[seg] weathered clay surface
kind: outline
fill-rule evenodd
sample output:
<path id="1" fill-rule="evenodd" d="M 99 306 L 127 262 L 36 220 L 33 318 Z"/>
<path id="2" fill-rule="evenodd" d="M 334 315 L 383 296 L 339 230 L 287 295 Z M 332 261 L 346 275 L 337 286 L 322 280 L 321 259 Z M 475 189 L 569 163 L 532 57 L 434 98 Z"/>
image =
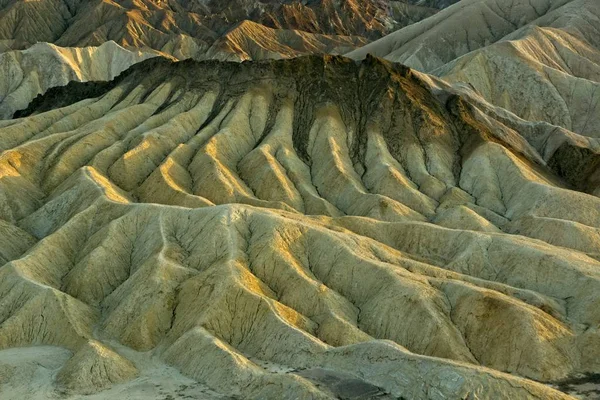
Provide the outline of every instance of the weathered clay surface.
<path id="1" fill-rule="evenodd" d="M 47 43 L 39 43 L 25 50 L 0 53 L 0 70 L 2 74 L 0 81 L 0 119 L 11 118 L 15 111 L 26 108 L 35 97 L 46 92 L 50 87 L 63 86 L 72 81 L 84 82 L 89 81 L 109 81 L 132 65 L 143 60 L 157 55 L 151 52 L 133 51 L 127 50 L 111 41 L 96 47 L 74 48 L 63 48 Z"/>
<path id="2" fill-rule="evenodd" d="M 526 120 L 547 122 L 582 135 L 596 138 L 600 137 L 600 9 L 600 2 L 593 0 L 543 0 L 521 1 L 487 0 L 463 0 L 421 23 L 406 27 L 350 53 L 350 57 L 360 59 L 369 53 L 437 76 L 457 86 L 466 95 L 479 98 L 509 111 Z"/>
<path id="3" fill-rule="evenodd" d="M 262 399 L 325 399 L 344 394 L 350 385 L 358 393 L 415 399 L 480 398 L 533 399 L 565 399 L 569 397 L 535 381 L 551 382 L 600 371 L 600 242 L 599 155 L 596 141 L 554 126 L 512 118 L 455 95 L 439 84 L 405 67 L 370 58 L 358 64 L 344 57 L 315 57 L 248 63 L 177 62 L 156 58 L 139 63 L 110 83 L 72 83 L 35 100 L 17 119 L 0 122 L 0 257 L 0 349 L 34 345 L 60 346 L 75 354 L 58 372 L 56 387 L 69 393 L 91 393 L 144 376 L 144 364 L 132 354 L 149 354 L 220 395 Z"/>
<path id="4" fill-rule="evenodd" d="M 309 1 L 291 0 L 129 0 L 121 1 L 99 0 L 42 0 L 38 1 L 0 0 L 0 51 L 24 49 L 38 42 L 48 42 L 64 47 L 82 47 L 97 46 L 111 40 L 126 48 L 150 49 L 181 59 L 202 56 L 214 43 L 223 50 L 222 42 L 232 42 L 231 30 L 236 31 L 236 45 L 244 48 L 246 44 L 239 34 L 249 34 L 247 40 L 252 42 L 262 35 L 261 45 L 267 45 L 267 52 L 275 54 L 281 46 L 296 50 L 295 55 L 310 53 L 314 45 L 347 51 L 432 15 L 456 0 L 440 1 L 402 0 L 398 1 L 378 0 L 313 0 Z M 239 28 L 240 24 L 245 27 L 242 33 Z M 333 45 L 343 43 L 342 47 Z"/>

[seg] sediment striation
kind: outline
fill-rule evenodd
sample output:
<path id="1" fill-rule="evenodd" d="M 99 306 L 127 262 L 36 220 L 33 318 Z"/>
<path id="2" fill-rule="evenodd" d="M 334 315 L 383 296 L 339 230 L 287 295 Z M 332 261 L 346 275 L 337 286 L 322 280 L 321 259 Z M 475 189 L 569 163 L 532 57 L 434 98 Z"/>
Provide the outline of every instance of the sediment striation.
<path id="1" fill-rule="evenodd" d="M 597 141 L 544 122 L 534 123 L 497 113 L 408 68 L 371 57 L 359 62 L 336 56 L 311 56 L 288 60 L 235 63 L 146 59 L 108 83 L 74 83 L 50 90 L 12 120 L 0 121 L 0 349 L 34 345 L 60 346 L 74 354 L 57 375 L 55 385 L 67 393 L 94 393 L 144 374 L 135 354 L 145 353 L 207 387 L 215 394 L 242 398 L 323 399 L 340 397 L 348 384 L 379 398 L 443 399 L 456 398 L 565 399 L 570 397 L 538 382 L 555 382 L 577 374 L 600 372 L 600 155 Z"/>

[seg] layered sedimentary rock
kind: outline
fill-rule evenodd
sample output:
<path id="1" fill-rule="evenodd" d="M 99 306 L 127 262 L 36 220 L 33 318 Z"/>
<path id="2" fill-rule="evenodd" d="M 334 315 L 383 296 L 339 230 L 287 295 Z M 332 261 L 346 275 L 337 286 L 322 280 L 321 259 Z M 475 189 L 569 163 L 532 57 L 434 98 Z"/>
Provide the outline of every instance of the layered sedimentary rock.
<path id="1" fill-rule="evenodd" d="M 567 399 L 566 395 L 534 381 L 556 382 L 577 374 L 600 373 L 600 154 L 597 141 L 549 124 L 528 122 L 454 94 L 451 87 L 406 68 L 370 57 L 359 64 L 343 57 L 313 57 L 253 63 L 177 62 L 156 58 L 139 63 L 110 83 L 74 83 L 50 90 L 14 119 L 0 122 L 0 258 L 0 349 L 34 345 L 60 346 L 75 355 L 61 367 L 54 387 L 73 393 L 89 393 L 134 380 L 146 367 L 138 354 L 149 354 L 210 389 L 216 398 L 222 395 L 252 398 L 325 399 L 343 395 L 348 388 L 380 398 L 456 398 Z"/>

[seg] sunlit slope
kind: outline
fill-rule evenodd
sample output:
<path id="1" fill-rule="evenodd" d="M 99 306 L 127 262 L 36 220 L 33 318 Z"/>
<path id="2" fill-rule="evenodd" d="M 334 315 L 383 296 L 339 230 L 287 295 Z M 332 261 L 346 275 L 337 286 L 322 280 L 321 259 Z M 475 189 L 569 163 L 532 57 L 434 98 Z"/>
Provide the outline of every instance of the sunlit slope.
<path id="1" fill-rule="evenodd" d="M 519 33 L 515 39 L 498 43 L 468 54 L 432 72 L 450 83 L 468 82 L 477 93 L 490 102 L 514 113 L 525 119 L 533 121 L 546 121 L 586 136 L 599 138 L 600 132 L 600 41 L 594 46 L 577 36 L 562 29 L 532 27 Z"/>
<path id="2" fill-rule="evenodd" d="M 39 43 L 26 50 L 0 53 L 0 69 L 3 73 L 0 83 L 0 119 L 11 118 L 15 111 L 25 109 L 34 98 L 52 87 L 63 86 L 72 81 L 109 81 L 132 65 L 155 55 L 149 52 L 133 51 L 126 50 L 113 42 L 108 42 L 98 47 L 72 48 L 63 48 L 47 43 Z"/>
<path id="3" fill-rule="evenodd" d="M 63 47 L 80 47 L 99 46 L 108 41 L 114 41 L 123 47 L 157 51 L 179 59 L 200 57 L 218 41 L 228 41 L 227 34 L 241 24 L 253 23 L 257 25 L 247 40 L 254 41 L 258 31 L 274 30 L 267 52 L 278 54 L 278 58 L 290 55 L 286 52 L 277 53 L 284 46 L 295 50 L 292 55 L 302 55 L 308 51 L 298 41 L 309 41 L 321 51 L 337 42 L 344 43 L 337 52 L 347 52 L 402 27 L 424 19 L 446 6 L 448 2 L 422 2 L 415 0 L 398 1 L 364 0 L 317 0 L 313 1 L 285 0 L 239 0 L 217 1 L 181 0 L 42 0 L 38 1 L 0 0 L 0 52 L 25 49 L 39 42 L 48 42 Z"/>
<path id="4" fill-rule="evenodd" d="M 506 36 L 528 24 L 537 25 L 544 21 L 550 24 L 564 22 L 563 7 L 573 4 L 596 3 L 592 0 L 534 0 L 530 1 L 516 0 L 505 1 L 501 0 L 462 0 L 420 23 L 401 29 L 349 54 L 353 58 L 361 58 L 370 54 L 407 65 L 428 73 L 465 54 L 501 40 Z M 582 18 L 587 18 L 582 12 Z"/>
<path id="5" fill-rule="evenodd" d="M 369 52 L 437 76 L 453 84 L 464 84 L 463 90 L 468 91 L 527 120 L 548 122 L 586 136 L 598 137 L 600 130 L 600 70 L 598 66 L 600 59 L 600 2 L 589 0 L 554 1 L 541 0 L 504 2 L 492 0 L 478 1 L 463 0 L 419 24 L 403 29 L 351 53 L 353 58 L 361 58 Z"/>
<path id="6" fill-rule="evenodd" d="M 458 398 L 470 395 L 498 398 L 559 399 L 567 396 L 527 379 L 552 382 L 579 373 L 600 371 L 600 198 L 588 193 L 598 193 L 598 149 L 565 130 L 501 119 L 439 89 L 434 90 L 409 69 L 370 58 L 359 65 L 345 58 L 305 57 L 296 60 L 246 63 L 143 61 L 109 84 L 74 84 L 52 90 L 32 104 L 20 119 L 0 122 L 0 257 L 0 348 L 45 344 L 64 347 L 75 353 L 57 376 L 56 387 L 71 393 L 95 392 L 135 378 L 140 367 L 110 343 L 153 354 L 216 392 L 248 398 L 333 398 L 333 388 L 315 384 L 315 367 L 349 375 L 386 396 L 416 398 Z"/>
<path id="7" fill-rule="evenodd" d="M 368 40 L 360 36 L 346 36 L 313 34 L 296 30 L 267 28 L 263 25 L 248 21 L 244 21 L 221 37 L 204 53 L 196 57 L 200 59 L 214 59 L 235 61 L 292 58 L 298 56 L 312 54 L 342 54 L 368 43 Z"/>

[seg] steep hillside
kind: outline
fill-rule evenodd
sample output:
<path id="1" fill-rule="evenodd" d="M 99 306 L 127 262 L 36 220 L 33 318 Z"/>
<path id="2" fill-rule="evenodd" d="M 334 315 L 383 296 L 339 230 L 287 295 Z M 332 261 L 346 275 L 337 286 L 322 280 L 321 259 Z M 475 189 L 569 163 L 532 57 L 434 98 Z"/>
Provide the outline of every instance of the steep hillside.
<path id="1" fill-rule="evenodd" d="M 476 1 L 464 0 L 421 23 L 398 31 L 349 54 L 353 58 L 359 59 L 369 53 L 395 61 L 437 76 L 451 83 L 468 85 L 462 91 L 467 95 L 482 98 L 527 120 L 548 122 L 586 136 L 600 137 L 600 2 L 592 0 L 539 0 L 528 2 L 512 1 L 510 8 L 507 2 L 492 0 Z"/>
<path id="2" fill-rule="evenodd" d="M 59 346 L 55 360 L 39 389 L 69 395 L 130 388 L 152 368 L 175 369 L 219 396 L 268 399 L 330 399 L 362 393 L 373 398 L 428 398 L 567 399 L 566 395 L 534 381 L 557 382 L 575 375 L 600 373 L 600 146 L 598 141 L 546 123 L 532 123 L 454 95 L 452 89 L 400 65 L 369 58 L 359 64 L 343 57 L 309 57 L 287 60 L 243 63 L 177 62 L 156 58 L 139 63 L 111 83 L 72 83 L 35 100 L 17 119 L 0 122 L 0 260 L 0 349 L 36 345 Z M 16 377 L 0 389 L 3 398 L 19 392 Z"/>
<path id="3" fill-rule="evenodd" d="M 568 4 L 585 3 L 594 4 L 594 0 L 535 0 L 529 1 L 513 0 L 509 2 L 501 0 L 463 0 L 428 19 L 422 23 L 406 27 L 349 54 L 352 58 L 362 58 L 368 54 L 386 58 L 391 61 L 402 63 L 425 72 L 430 72 L 459 57 L 474 50 L 499 41 L 508 35 L 529 24 L 537 25 L 540 17 L 556 22 L 562 14 L 562 7 Z"/>
<path id="4" fill-rule="evenodd" d="M 251 33 L 249 40 L 266 28 L 290 32 L 277 34 L 279 40 L 291 36 L 292 43 L 276 41 L 267 51 L 275 54 L 278 48 L 288 46 L 295 49 L 297 31 L 313 35 L 310 42 L 322 38 L 325 42 L 316 44 L 317 48 L 328 48 L 334 41 L 344 42 L 347 51 L 348 44 L 360 45 L 434 14 L 443 4 L 421 4 L 412 0 L 408 1 L 369 0 L 363 1 L 350 0 L 272 1 L 246 0 L 218 1 L 182 0 L 131 0 L 115 2 L 108 0 L 44 0 L 38 1 L 0 0 L 0 51 L 24 49 L 38 42 L 48 42 L 64 47 L 78 47 L 97 46 L 111 40 L 125 47 L 148 48 L 182 59 L 200 56 L 218 39 L 245 21 L 257 22 L 258 28 Z M 297 55 L 306 53 L 301 50 Z"/>
<path id="5" fill-rule="evenodd" d="M 256 23 L 245 21 L 234 28 L 218 40 L 203 54 L 195 58 L 202 59 L 212 59 L 236 61 L 290 58 L 297 56 L 311 54 L 343 54 L 350 50 L 368 43 L 365 39 L 359 36 L 348 37 L 344 36 L 332 36 L 308 33 L 301 31 L 294 30 L 272 29 Z"/>
<path id="6" fill-rule="evenodd" d="M 25 50 L 0 53 L 0 70 L 2 74 L 0 81 L 0 119 L 11 118 L 15 111 L 24 109 L 38 95 L 55 86 L 63 86 L 72 81 L 84 82 L 89 81 L 109 81 L 132 65 L 155 55 L 149 52 L 133 51 L 126 50 L 113 42 L 107 42 L 98 47 L 74 48 L 62 48 L 46 43 L 39 43 Z"/>

